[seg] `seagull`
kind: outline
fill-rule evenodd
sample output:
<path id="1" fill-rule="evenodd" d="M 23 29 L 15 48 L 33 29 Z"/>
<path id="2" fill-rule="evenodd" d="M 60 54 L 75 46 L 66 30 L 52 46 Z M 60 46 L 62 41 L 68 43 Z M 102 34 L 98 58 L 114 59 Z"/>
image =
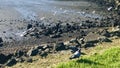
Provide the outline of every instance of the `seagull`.
<path id="1" fill-rule="evenodd" d="M 77 50 L 69 59 L 73 59 L 78 58 L 81 56 L 81 49 Z"/>

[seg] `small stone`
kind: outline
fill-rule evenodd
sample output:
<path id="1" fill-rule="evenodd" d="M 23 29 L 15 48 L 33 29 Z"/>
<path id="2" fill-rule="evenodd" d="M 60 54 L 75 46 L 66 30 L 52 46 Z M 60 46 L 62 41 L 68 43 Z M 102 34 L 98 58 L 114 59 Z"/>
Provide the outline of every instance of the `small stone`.
<path id="1" fill-rule="evenodd" d="M 30 49 L 27 53 L 28 56 L 34 56 L 38 54 L 38 49 L 37 49 L 31 48 L 33 49 Z"/>
<path id="2" fill-rule="evenodd" d="M 47 52 L 43 51 L 40 53 L 41 58 L 42 57 L 45 57 L 49 54 Z"/>
<path id="3" fill-rule="evenodd" d="M 46 45 L 43 46 L 43 50 L 47 49 L 48 47 L 47 43 Z"/>
<path id="4" fill-rule="evenodd" d="M 44 50 L 45 52 L 49 53 L 50 51 L 50 49 L 48 48 Z"/>
<path id="5" fill-rule="evenodd" d="M 32 63 L 33 62 L 32 58 L 28 58 L 27 61 L 27 62 Z"/>
<path id="6" fill-rule="evenodd" d="M 27 30 L 28 29 L 32 28 L 32 24 L 28 24 L 27 26 Z"/>
<path id="7" fill-rule="evenodd" d="M 20 57 L 24 55 L 24 52 L 20 50 L 15 53 L 15 57 Z"/>
<path id="8" fill-rule="evenodd" d="M 25 61 L 25 59 L 23 58 L 17 58 L 16 61 L 21 63 Z"/>
<path id="9" fill-rule="evenodd" d="M 3 45 L 3 40 L 0 36 L 0 47 L 4 46 Z"/>
<path id="10" fill-rule="evenodd" d="M 12 66 L 16 64 L 17 62 L 15 58 L 13 58 L 9 60 L 6 65 L 8 66 Z"/>
<path id="11" fill-rule="evenodd" d="M 73 43 L 77 41 L 77 39 L 75 38 L 72 39 L 68 42 Z"/>
<path id="12" fill-rule="evenodd" d="M 55 35 L 50 35 L 50 38 L 58 38 L 62 36 L 59 34 L 53 34 Z"/>

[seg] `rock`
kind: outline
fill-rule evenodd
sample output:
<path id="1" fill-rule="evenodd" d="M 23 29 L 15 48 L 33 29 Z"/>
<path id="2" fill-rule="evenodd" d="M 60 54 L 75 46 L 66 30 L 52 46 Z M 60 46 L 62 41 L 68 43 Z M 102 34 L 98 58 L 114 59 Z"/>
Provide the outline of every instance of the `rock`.
<path id="1" fill-rule="evenodd" d="M 38 49 L 31 48 L 27 53 L 28 56 L 34 56 L 38 54 Z"/>
<path id="2" fill-rule="evenodd" d="M 41 45 L 37 46 L 35 46 L 35 49 L 43 49 L 43 46 Z"/>
<path id="3" fill-rule="evenodd" d="M 86 48 L 95 46 L 94 43 L 89 43 L 91 42 L 87 43 L 82 47 Z"/>
<path id="4" fill-rule="evenodd" d="M 118 15 L 120 15 L 120 9 L 117 11 Z"/>
<path id="5" fill-rule="evenodd" d="M 0 64 L 4 64 L 8 59 L 6 61 L 6 56 L 4 54 L 0 54 Z"/>
<path id="6" fill-rule="evenodd" d="M 4 46 L 3 45 L 3 40 L 0 36 L 0 47 Z"/>
<path id="7" fill-rule="evenodd" d="M 32 28 L 32 24 L 28 24 L 27 26 L 27 30 L 28 29 Z"/>
<path id="8" fill-rule="evenodd" d="M 38 54 L 41 54 L 43 50 L 41 49 L 39 49 L 38 52 Z"/>
<path id="9" fill-rule="evenodd" d="M 43 51 L 40 53 L 41 58 L 42 57 L 45 57 L 49 54 L 47 52 Z"/>
<path id="10" fill-rule="evenodd" d="M 48 47 L 48 45 L 46 44 L 43 45 L 43 50 L 47 49 Z"/>
<path id="11" fill-rule="evenodd" d="M 50 52 L 50 49 L 48 48 L 44 50 L 47 54 L 48 53 Z"/>
<path id="12" fill-rule="evenodd" d="M 0 64 L 0 68 L 5 68 L 5 65 Z"/>
<path id="13" fill-rule="evenodd" d="M 78 47 L 81 47 L 82 43 L 83 45 L 84 43 L 83 39 L 80 39 L 74 38 L 69 41 L 69 42 L 73 44 L 70 44 L 70 45 Z"/>
<path id="14" fill-rule="evenodd" d="M 49 36 L 51 37 L 49 38 L 58 38 L 62 36 L 59 34 L 54 34 Z"/>
<path id="15" fill-rule="evenodd" d="M 4 64 L 14 55 L 11 54 L 7 55 L 7 56 L 3 54 L 0 54 L 0 64 Z"/>
<path id="16" fill-rule="evenodd" d="M 85 43 L 84 38 L 80 38 L 79 40 L 78 38 L 78 41 L 80 44 L 84 44 Z"/>
<path id="17" fill-rule="evenodd" d="M 30 63 L 34 62 L 33 61 L 32 58 L 28 58 L 26 61 Z"/>
<path id="18" fill-rule="evenodd" d="M 97 41 L 100 36 L 101 38 L 101 35 L 94 33 L 90 32 L 86 37 L 85 35 L 84 41 L 89 43 L 96 42 L 97 42 L 96 39 Z"/>
<path id="19" fill-rule="evenodd" d="M 58 51 L 65 50 L 66 48 L 66 47 L 62 41 L 61 43 L 57 43 L 55 46 L 55 50 Z"/>
<path id="20" fill-rule="evenodd" d="M 17 58 L 16 61 L 21 63 L 25 61 L 25 59 L 21 57 L 22 58 Z"/>
<path id="21" fill-rule="evenodd" d="M 24 55 L 24 52 L 20 50 L 15 53 L 15 57 L 20 57 Z"/>
<path id="22" fill-rule="evenodd" d="M 113 42 L 111 40 L 106 37 L 102 36 L 104 37 L 100 37 L 98 38 L 99 42 Z"/>
<path id="23" fill-rule="evenodd" d="M 75 38 L 72 39 L 68 42 L 73 43 L 77 41 L 77 39 Z"/>
<path id="24" fill-rule="evenodd" d="M 100 31 L 100 35 L 108 37 L 110 37 L 110 33 L 105 29 L 101 32 Z"/>
<path id="25" fill-rule="evenodd" d="M 16 64 L 17 62 L 15 58 L 13 58 L 9 60 L 6 65 L 8 66 L 12 66 Z"/>

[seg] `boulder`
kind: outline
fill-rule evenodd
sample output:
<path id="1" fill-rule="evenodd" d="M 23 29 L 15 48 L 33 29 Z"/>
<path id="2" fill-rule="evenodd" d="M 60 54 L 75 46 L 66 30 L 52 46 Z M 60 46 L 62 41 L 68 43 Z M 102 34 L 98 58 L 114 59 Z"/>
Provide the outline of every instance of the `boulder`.
<path id="1" fill-rule="evenodd" d="M 7 56 L 3 54 L 0 54 L 0 64 L 4 64 L 14 55 L 11 54 L 7 55 Z"/>
<path id="2" fill-rule="evenodd" d="M 12 66 L 16 64 L 17 62 L 15 58 L 13 58 L 9 60 L 6 64 L 8 66 Z"/>
<path id="3" fill-rule="evenodd" d="M 104 30 L 100 32 L 100 35 L 108 37 L 110 37 L 110 32 L 109 34 L 108 30 L 104 29 Z"/>
<path id="4" fill-rule="evenodd" d="M 28 56 L 34 56 L 38 54 L 38 49 L 31 48 L 27 53 Z"/>
<path id="5" fill-rule="evenodd" d="M 106 37 L 102 36 L 104 37 L 99 37 L 98 40 L 100 42 L 113 42 L 111 40 Z"/>
<path id="6" fill-rule="evenodd" d="M 89 43 L 91 42 L 87 43 L 82 47 L 86 48 L 95 46 L 94 43 Z"/>
<path id="7" fill-rule="evenodd" d="M 66 48 L 66 47 L 63 42 L 59 43 L 56 43 L 55 48 L 56 52 L 57 51 L 65 50 Z"/>

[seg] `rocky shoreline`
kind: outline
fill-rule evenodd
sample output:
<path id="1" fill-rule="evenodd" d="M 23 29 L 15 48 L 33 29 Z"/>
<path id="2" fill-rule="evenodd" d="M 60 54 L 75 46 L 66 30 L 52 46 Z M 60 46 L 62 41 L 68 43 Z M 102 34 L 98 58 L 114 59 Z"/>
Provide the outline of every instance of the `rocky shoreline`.
<path id="1" fill-rule="evenodd" d="M 68 23 L 64 22 L 61 20 L 59 20 L 55 23 L 50 23 L 48 24 L 44 23 L 44 20 L 47 21 L 44 19 L 42 24 L 41 21 L 38 21 L 32 20 L 29 22 L 35 22 L 33 23 L 28 23 L 25 28 L 27 29 L 23 31 L 23 32 L 19 34 L 23 38 L 22 42 L 21 40 L 19 41 L 15 40 L 11 42 L 4 42 L 4 41 L 1 36 L 0 39 L 0 61 L 1 67 L 7 66 L 11 66 L 16 64 L 18 62 L 22 63 L 23 62 L 32 62 L 31 56 L 35 56 L 38 55 L 42 57 L 46 57 L 47 55 L 51 53 L 55 53 L 62 50 L 72 50 L 72 51 L 76 50 L 76 46 L 79 47 L 84 48 L 86 49 L 90 47 L 94 47 L 98 42 L 112 42 L 110 38 L 113 37 L 120 37 L 120 17 L 116 11 L 107 11 L 108 16 L 107 14 L 104 18 L 101 19 L 97 18 L 91 19 L 87 18 L 87 20 L 85 20 L 77 22 L 72 21 Z M 113 30 L 109 29 L 112 28 Z"/>
<path id="2" fill-rule="evenodd" d="M 5 47 L 4 49 L 5 44 L 4 46 L 4 43 L 0 50 L 1 54 L 0 55 L 0 62 L 1 60 L 0 64 L 4 65 L 11 66 L 17 63 L 17 62 L 21 62 L 21 63 L 25 61 L 30 62 L 32 62 L 32 59 L 30 58 L 29 57 L 38 55 L 44 57 L 48 55 L 50 53 L 54 53 L 58 51 L 65 50 L 73 50 L 71 49 L 75 50 L 77 49 L 76 46 L 78 46 L 82 48 L 86 48 L 84 49 L 95 46 L 98 42 L 113 42 L 109 39 L 112 37 L 116 37 L 114 36 L 120 37 L 119 32 L 120 34 L 120 28 L 118 27 L 116 27 L 115 31 L 110 32 L 108 28 L 107 27 L 105 28 L 101 27 L 103 28 L 96 28 L 96 29 L 92 27 L 93 28 L 88 28 L 92 30 L 87 31 L 73 30 L 73 34 L 74 34 L 79 31 L 80 33 L 80 35 L 72 37 L 69 36 L 70 37 L 68 41 L 68 38 L 67 41 L 60 41 L 59 43 L 59 40 L 57 41 L 47 43 L 43 44 L 35 45 L 27 46 L 25 45 L 21 46 L 17 46 L 14 44 L 16 46 L 12 46 L 12 48 L 7 48 Z M 55 33 L 47 32 L 46 30 L 47 34 L 47 35 L 43 32 L 43 34 L 49 37 L 52 39 L 57 39 L 62 36 L 62 33 L 61 33 L 56 36 L 56 34 L 57 33 L 62 31 L 59 31 L 57 32 Z M 26 33 L 28 34 L 24 36 L 26 37 L 28 36 L 38 38 L 39 34 L 37 34 L 36 36 L 36 32 L 33 31 L 33 32 L 35 35 L 28 35 L 31 33 Z M 68 31 L 68 35 L 69 35 L 69 29 Z M 7 60 L 2 60 L 4 58 Z M 62 38 L 62 39 L 66 39 L 64 38 L 66 37 Z M 4 50 L 8 50 L 8 52 L 6 51 Z M 59 27 L 58 25 L 57 27 Z M 77 27 L 76 29 L 78 29 Z M 52 33 L 52 37 L 51 35 Z M 71 30 L 72 32 L 72 29 Z"/>

